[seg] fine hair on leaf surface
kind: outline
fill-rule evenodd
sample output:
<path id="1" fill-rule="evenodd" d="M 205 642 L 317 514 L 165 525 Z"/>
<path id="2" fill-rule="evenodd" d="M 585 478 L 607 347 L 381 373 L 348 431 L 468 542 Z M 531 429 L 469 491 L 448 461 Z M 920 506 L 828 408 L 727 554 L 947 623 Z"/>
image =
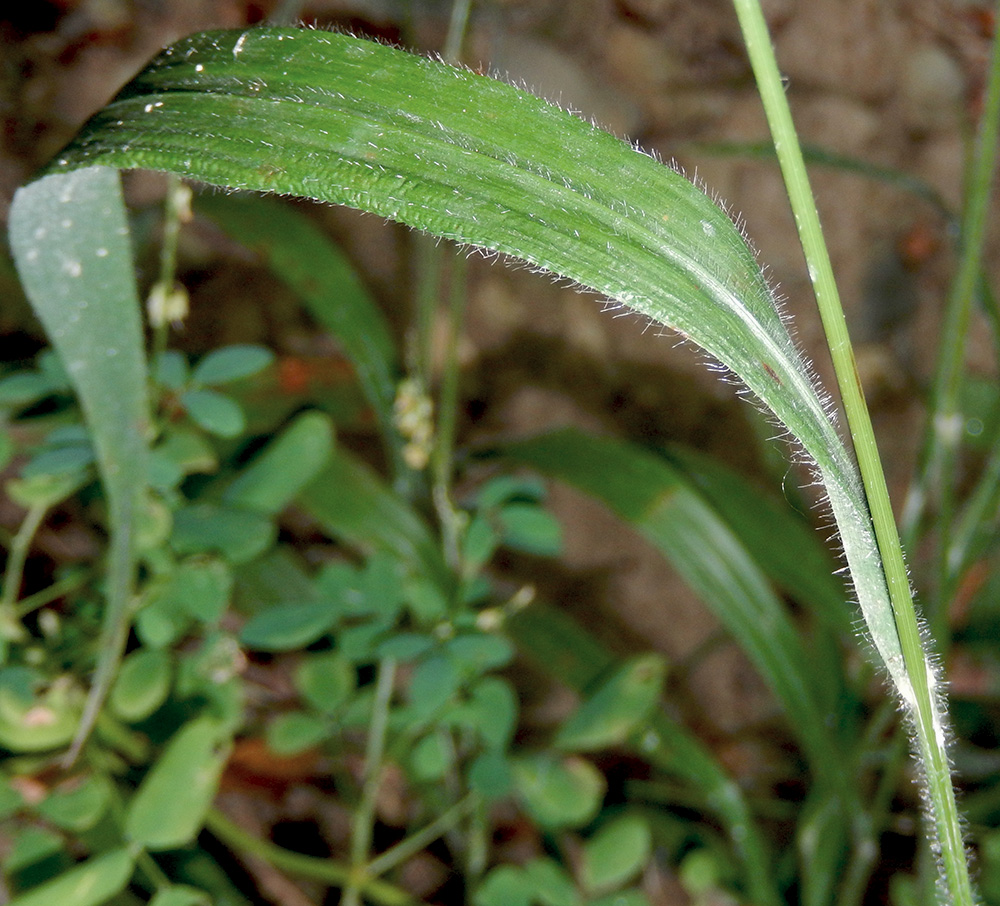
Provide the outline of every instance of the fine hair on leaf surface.
<path id="1" fill-rule="evenodd" d="M 109 500 L 114 572 L 97 675 L 74 756 L 101 708 L 132 614 L 126 603 L 139 562 L 131 510 L 152 487 L 177 493 L 181 480 L 146 477 L 145 370 L 134 287 L 118 273 L 123 291 L 96 315 L 80 307 L 69 324 L 59 318 L 80 262 L 51 255 L 48 274 L 38 263 L 50 250 L 37 242 L 54 218 L 86 216 L 78 195 L 92 192 L 110 205 L 105 229 L 126 236 L 116 169 L 152 169 L 233 192 L 262 192 L 346 205 L 595 292 L 613 314 L 626 313 L 699 350 L 710 368 L 772 417 L 795 462 L 809 466 L 822 508 L 829 508 L 868 639 L 914 725 L 915 746 L 935 817 L 950 785 L 945 714 L 937 669 L 908 636 L 920 632 L 899 616 L 898 597 L 910 597 L 908 579 L 886 566 L 883 530 L 861 445 L 857 459 L 840 435 L 833 400 L 819 385 L 754 249 L 744 223 L 704 184 L 558 107 L 495 78 L 342 33 L 310 29 L 258 28 L 195 34 L 167 48 L 92 119 L 37 180 L 17 192 L 11 212 L 12 245 L 32 304 L 40 313 L 91 424 L 107 420 L 115 431 L 96 432 L 98 468 Z M 434 407 L 426 372 L 413 381 L 378 308 L 329 240 L 284 207 L 217 195 L 199 209 L 276 274 L 338 340 L 354 369 L 382 440 L 392 491 L 367 465 L 339 448 L 324 416 L 305 414 L 217 500 L 178 504 L 168 539 L 178 557 L 180 578 L 159 576 L 138 634 L 143 643 L 168 646 L 183 637 L 184 624 L 165 618 L 170 594 L 196 585 L 217 614 L 234 580 L 230 569 L 261 557 L 279 534 L 271 519 L 294 498 L 333 537 L 360 551 L 359 560 L 323 574 L 330 599 L 347 608 L 365 587 L 400 619 L 408 593 L 408 619 L 452 618 L 448 608 L 475 590 L 463 569 L 469 519 L 480 532 L 468 561 L 481 565 L 502 542 L 536 555 L 559 552 L 559 526 L 536 505 L 517 498 L 459 512 L 450 497 L 451 440 L 424 456 L 434 476 L 424 490 L 443 536 L 436 539 L 413 501 L 415 466 L 404 420 Z M 760 561 L 797 583 L 793 562 L 756 555 L 728 522 L 725 495 L 700 491 L 696 478 L 725 487 L 726 479 L 630 447 L 570 432 L 515 442 L 497 454 L 584 490 L 653 543 L 737 639 L 794 724 L 795 742 L 818 781 L 803 811 L 840 815 L 825 835 L 803 823 L 804 866 L 873 839 L 850 820 L 863 804 L 853 781 L 855 750 L 839 726 L 852 720 L 822 685 L 843 681 L 826 659 L 811 663 L 807 642 Z M 363 665 L 379 678 L 357 701 L 351 719 L 368 726 L 362 792 L 353 821 L 350 875 L 360 877 L 371 847 L 378 778 L 392 721 L 399 652 L 436 651 L 415 670 L 423 691 L 443 676 L 440 710 L 461 685 L 456 665 L 434 648 L 482 645 L 483 658 L 511 656 L 497 637 L 465 639 L 457 622 L 457 638 L 396 638 Z M 271 354 L 244 345 L 195 365 L 153 355 L 153 368 L 174 361 L 176 407 L 207 433 L 234 440 L 247 430 L 239 402 L 198 380 L 246 377 L 267 366 Z M 213 754 L 195 809 L 165 835 L 156 814 L 127 822 L 133 843 L 150 850 L 186 844 L 206 822 L 227 831 L 208 811 L 236 725 L 231 716 L 177 729 L 166 763 L 179 751 L 192 774 Z M 273 653 L 310 646 L 334 631 L 341 616 L 314 590 L 249 622 L 241 643 Z M 595 819 L 603 781 L 578 751 L 516 758 L 513 784 L 549 770 L 590 791 L 574 830 Z M 87 340 L 107 334 L 114 307 L 129 308 L 131 391 L 126 416 L 113 409 L 114 350 Z M 699 747 L 685 742 L 709 799 L 731 797 L 714 812 L 733 833 L 750 825 L 743 800 Z M 287 751 L 330 737 L 333 717 L 302 712 L 285 721 L 275 736 Z M 440 732 L 417 745 L 422 779 L 439 778 L 448 751 Z M 681 739 L 684 731 L 650 712 L 645 696 L 638 717 L 658 728 L 648 750 L 669 763 L 664 734 Z M 956 820 L 938 827 L 949 884 L 953 883 L 961 840 Z M 584 748 L 606 739 L 641 750 L 628 721 L 606 735 L 557 737 Z M 339 678 L 346 699 L 355 692 L 350 658 L 306 670 Z M 113 454 L 126 436 L 136 459 L 124 476 Z M 759 877 L 751 881 L 759 902 L 776 902 L 778 890 Z M 295 461 L 308 463 L 308 477 L 272 485 Z M 153 769 L 140 791 L 142 798 L 171 779 Z M 348 881 L 345 903 L 361 902 L 361 881 Z M 645 824 L 625 817 L 619 826 L 643 836 Z M 601 852 L 603 838 L 599 827 L 585 850 Z M 558 822 L 549 809 L 536 808 L 538 823 Z M 465 800 L 453 805 L 456 822 L 471 810 Z M 170 673 L 158 656 L 158 683 Z M 858 438 L 849 408 L 846 428 Z M 761 853 L 755 837 L 744 852 Z"/>

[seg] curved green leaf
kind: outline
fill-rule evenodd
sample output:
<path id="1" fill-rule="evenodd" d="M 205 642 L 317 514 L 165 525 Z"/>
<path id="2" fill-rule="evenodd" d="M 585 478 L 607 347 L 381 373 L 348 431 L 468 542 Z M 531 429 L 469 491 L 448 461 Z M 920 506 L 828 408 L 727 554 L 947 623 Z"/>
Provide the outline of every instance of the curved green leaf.
<path id="1" fill-rule="evenodd" d="M 673 566 L 729 631 L 749 657 L 783 705 L 815 771 L 828 777 L 843 777 L 844 766 L 829 733 L 827 717 L 820 706 L 824 677 L 818 675 L 788 614 L 739 540 L 677 470 L 655 455 L 617 440 L 589 435 L 574 429 L 566 429 L 505 446 L 505 455 L 566 482 L 602 502 L 642 534 L 669 559 Z"/>
<path id="2" fill-rule="evenodd" d="M 90 730 L 110 686 L 127 638 L 129 605 L 135 570 L 133 543 L 136 506 L 146 483 L 148 407 L 143 335 L 127 223 L 118 175 L 110 171 L 93 169 L 51 177 L 18 190 L 11 208 L 9 227 L 11 245 L 25 291 L 65 367 L 86 418 L 108 504 L 111 533 L 106 580 L 107 605 L 103 619 L 99 661 L 91 693 L 68 758 L 74 758 Z"/>
<path id="3" fill-rule="evenodd" d="M 122 848 L 89 859 L 51 880 L 9 901 L 10 906 L 51 906 L 55 904 L 73 904 L 77 906 L 98 906 L 121 892 L 129 881 L 134 869 L 134 858 L 130 850 Z"/>
<path id="4" fill-rule="evenodd" d="M 299 195 L 354 206 L 448 238 L 510 254 L 588 287 L 683 334 L 737 375 L 799 442 L 817 466 L 838 524 L 859 601 L 874 643 L 905 700 L 913 701 L 880 560 L 877 556 L 870 515 L 856 468 L 827 414 L 827 406 L 784 325 L 754 255 L 726 213 L 678 173 L 557 108 L 501 82 L 349 36 L 315 31 L 264 28 L 241 32 L 206 32 L 170 46 L 101 112 L 51 166 L 56 173 L 92 165 L 162 169 L 214 184 Z"/>
<path id="5" fill-rule="evenodd" d="M 334 441 L 333 426 L 328 416 L 318 412 L 305 412 L 295 418 L 245 467 L 229 487 L 223 497 L 226 504 L 251 510 L 268 515 L 275 515 L 288 505 L 301 489 L 313 480 L 330 457 Z"/>
<path id="6" fill-rule="evenodd" d="M 594 690 L 588 690 L 591 694 L 563 723 L 554 740 L 554 745 L 566 751 L 586 752 L 619 745 L 632 733 L 644 724 L 661 699 L 666 673 L 666 662 L 660 655 L 647 654 L 634 657 L 617 669 Z"/>

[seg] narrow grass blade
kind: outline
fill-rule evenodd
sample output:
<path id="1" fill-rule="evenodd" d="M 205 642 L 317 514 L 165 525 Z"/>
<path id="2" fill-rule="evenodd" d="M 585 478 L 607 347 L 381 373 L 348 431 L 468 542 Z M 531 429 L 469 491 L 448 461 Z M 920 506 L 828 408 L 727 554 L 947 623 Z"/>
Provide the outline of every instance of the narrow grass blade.
<path id="1" fill-rule="evenodd" d="M 74 759 L 91 728 L 109 688 L 126 641 L 135 567 L 132 545 L 137 502 L 146 482 L 147 388 L 142 327 L 127 224 L 118 175 L 110 170 L 93 168 L 35 182 L 17 192 L 10 213 L 10 241 L 26 293 L 71 378 L 87 422 L 107 500 L 110 540 L 106 587 L 107 605 L 104 616 L 96 675 L 79 730 L 68 757 Z"/>
<path id="2" fill-rule="evenodd" d="M 234 239 L 256 253 L 273 272 L 301 297 L 312 316 L 335 337 L 354 366 L 365 394 L 374 411 L 395 475 L 403 472 L 402 443 L 393 421 L 393 404 L 399 369 L 394 342 L 386 319 L 342 252 L 301 213 L 269 199 L 205 195 L 198 200 L 197 210 L 210 218 Z"/>
<path id="3" fill-rule="evenodd" d="M 830 737 L 828 717 L 819 704 L 830 679 L 817 674 L 815 662 L 807 658 L 805 644 L 788 617 L 788 613 L 738 539 L 677 469 L 655 455 L 617 440 L 589 435 L 575 429 L 565 429 L 505 446 L 503 455 L 571 485 L 602 502 L 655 545 L 722 623 L 757 668 L 787 712 L 790 728 L 794 731 L 818 776 L 845 780 L 846 762 Z"/>
<path id="4" fill-rule="evenodd" d="M 844 605 L 845 592 L 843 583 L 835 577 L 836 564 L 811 525 L 789 506 L 783 504 L 716 459 L 690 448 L 672 445 L 665 452 L 666 459 L 682 470 L 691 482 L 738 536 L 754 560 L 772 581 L 832 629 L 847 636 L 854 630 L 852 614 Z"/>
<path id="5" fill-rule="evenodd" d="M 442 588 L 448 588 L 453 581 L 429 527 L 422 518 L 386 486 L 374 471 L 341 447 L 334 451 L 329 466 L 299 495 L 299 503 L 332 536 L 367 550 L 383 549 L 393 552 L 405 562 L 420 566 L 423 574 L 436 580 Z"/>
<path id="6" fill-rule="evenodd" d="M 351 205 L 454 240 L 513 255 L 592 289 L 688 337 L 738 376 L 801 445 L 816 464 L 833 510 L 870 635 L 903 697 L 912 700 L 882 565 L 869 557 L 875 546 L 871 519 L 855 466 L 828 416 L 825 403 L 787 331 L 751 250 L 726 213 L 682 176 L 567 113 L 499 81 L 343 35 L 304 30 L 260 29 L 197 34 L 167 49 L 90 123 L 52 165 L 52 173 L 93 165 L 157 168 L 219 185 L 293 194 Z"/>

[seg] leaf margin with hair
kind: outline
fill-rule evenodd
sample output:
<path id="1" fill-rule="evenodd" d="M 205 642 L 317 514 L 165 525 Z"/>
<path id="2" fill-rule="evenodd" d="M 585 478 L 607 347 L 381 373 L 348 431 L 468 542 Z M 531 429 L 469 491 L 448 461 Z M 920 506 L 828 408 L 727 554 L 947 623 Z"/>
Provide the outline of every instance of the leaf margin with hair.
<path id="1" fill-rule="evenodd" d="M 598 292 L 682 334 L 735 374 L 797 441 L 815 465 L 837 523 L 851 578 L 872 640 L 903 700 L 913 701 L 866 499 L 853 461 L 828 415 L 829 407 L 788 332 L 752 251 L 726 212 L 677 173 L 562 110 L 500 81 L 346 35 L 308 30 L 263 28 L 196 34 L 168 48 L 92 120 L 49 169 L 53 173 L 92 165 L 161 169 L 216 185 L 304 196 L 353 206 L 449 239 L 510 255 Z"/>

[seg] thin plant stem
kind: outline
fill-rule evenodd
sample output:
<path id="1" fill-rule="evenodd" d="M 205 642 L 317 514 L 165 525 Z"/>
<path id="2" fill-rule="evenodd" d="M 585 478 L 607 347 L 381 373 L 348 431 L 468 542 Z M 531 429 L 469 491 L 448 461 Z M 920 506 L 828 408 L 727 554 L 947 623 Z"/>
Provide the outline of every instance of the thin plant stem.
<path id="1" fill-rule="evenodd" d="M 415 239 L 417 252 L 415 265 L 417 274 L 415 308 L 415 331 L 409 352 L 409 371 L 418 376 L 425 389 L 431 386 L 433 379 L 433 334 L 441 267 L 441 257 L 436 241 L 430 236 L 416 235 Z"/>
<path id="2" fill-rule="evenodd" d="M 457 63 L 460 59 L 472 3 L 471 0 L 454 0 L 452 7 L 448 31 L 442 54 L 445 61 L 453 63 Z"/>
<path id="3" fill-rule="evenodd" d="M 1000 499 L 1000 444 L 996 444 L 992 451 L 977 485 L 951 534 L 949 548 L 945 553 L 948 572 L 946 577 L 948 582 L 944 590 L 949 599 L 960 582 L 963 573 L 972 558 L 978 556 L 985 527 L 990 525 L 995 520 Z"/>
<path id="4" fill-rule="evenodd" d="M 292 852 L 251 834 L 213 808 L 207 813 L 205 824 L 208 830 L 230 847 L 265 861 L 278 868 L 291 874 L 339 888 L 345 887 L 353 876 L 351 867 L 330 859 L 323 859 Z M 377 906 L 418 906 L 418 902 L 402 889 L 376 878 L 365 878 L 361 883 L 361 891 L 366 899 Z"/>
<path id="5" fill-rule="evenodd" d="M 945 885 L 955 906 L 972 906 L 974 901 L 942 725 L 943 716 L 934 679 L 926 659 L 902 551 L 869 414 L 862 389 L 831 264 L 794 125 L 759 0 L 733 0 L 766 113 L 817 300 L 869 506 L 912 695 L 907 697 L 935 824 Z"/>
<path id="6" fill-rule="evenodd" d="M 391 699 L 396 675 L 396 661 L 390 657 L 379 662 L 372 716 L 367 739 L 361 798 L 352 820 L 351 844 L 350 851 L 352 869 L 350 878 L 344 890 L 342 902 L 345 906 L 359 906 L 364 879 L 368 876 L 367 861 L 372 842 L 377 796 L 381 780 Z"/>
<path id="7" fill-rule="evenodd" d="M 177 255 L 181 224 L 189 215 L 190 191 L 177 174 L 168 174 L 167 190 L 164 202 L 163 229 L 159 260 L 160 264 L 158 277 L 150 296 L 157 294 L 165 300 L 184 290 L 176 283 Z M 177 319 L 176 314 L 163 311 L 155 312 L 150 304 L 149 318 L 151 329 L 150 361 L 154 364 L 153 374 L 155 379 L 155 365 L 167 348 L 171 323 Z"/>
<path id="8" fill-rule="evenodd" d="M 438 418 L 431 460 L 433 496 L 435 505 L 442 528 L 443 544 L 448 564 L 455 569 L 459 569 L 459 537 L 462 526 L 462 518 L 451 498 L 451 486 L 459 385 L 459 371 L 458 352 L 467 299 L 466 284 L 467 263 L 464 257 L 454 256 L 450 276 L 447 341 L 437 405 Z"/>
<path id="9" fill-rule="evenodd" d="M 16 641 L 25 637 L 25 632 L 17 607 L 18 596 L 22 585 L 24 569 L 32 543 L 49 510 L 49 501 L 30 506 L 9 548 L 2 593 L 0 597 L 0 646 L 5 650 L 7 642 Z M 0 661 L 6 659 L 0 656 Z"/>
<path id="10" fill-rule="evenodd" d="M 32 612 L 41 608 L 55 600 L 81 588 L 93 577 L 93 571 L 88 569 L 75 570 L 71 575 L 65 576 L 43 589 L 17 601 L 16 610 L 18 618 L 22 620 Z"/>
<path id="11" fill-rule="evenodd" d="M 461 338 L 467 299 L 467 265 L 465 257 L 454 255 L 448 275 L 448 314 L 441 382 L 435 407 L 437 415 L 431 461 L 432 498 L 441 528 L 443 546 L 447 563 L 455 570 L 460 569 L 459 540 L 463 526 L 462 516 L 452 500 L 451 489 L 458 395 L 458 348 Z M 454 0 L 447 34 L 442 54 L 445 61 L 458 65 L 460 59 L 471 9 L 471 0 Z M 429 340 L 425 368 L 425 383 L 430 388 L 432 379 Z M 434 252 L 438 259 L 433 273 L 439 273 L 441 251 L 435 247 Z M 433 323 L 434 309 L 423 315 Z"/>
<path id="12" fill-rule="evenodd" d="M 474 794 L 469 794 L 424 827 L 405 838 L 369 862 L 367 868 L 368 877 L 377 877 L 391 870 L 423 850 L 431 843 L 438 839 L 454 827 L 473 810 L 479 797 Z"/>
<path id="13" fill-rule="evenodd" d="M 960 232 L 960 257 L 948 300 L 930 400 L 929 420 L 921 453 L 918 477 L 907 498 L 902 520 L 904 536 L 908 542 L 913 539 L 929 506 L 936 502 L 940 510 L 939 577 L 945 580 L 949 571 L 950 532 L 954 508 L 953 477 L 964 425 L 959 399 L 963 381 L 966 342 L 981 276 L 981 262 L 1000 131 L 1000 28 L 994 34 L 990 66 L 983 110 L 966 182 Z M 942 600 L 939 610 L 945 614 L 947 601 Z"/>

